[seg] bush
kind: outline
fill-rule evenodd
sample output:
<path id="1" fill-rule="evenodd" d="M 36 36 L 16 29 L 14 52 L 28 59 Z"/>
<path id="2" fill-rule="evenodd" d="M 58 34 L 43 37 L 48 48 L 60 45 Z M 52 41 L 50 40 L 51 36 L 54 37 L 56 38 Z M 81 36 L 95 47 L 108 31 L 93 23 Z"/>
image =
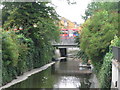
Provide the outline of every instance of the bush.
<path id="1" fill-rule="evenodd" d="M 111 48 L 112 46 L 116 46 L 120 47 L 120 37 L 114 36 L 114 38 L 111 42 Z"/>
<path id="2" fill-rule="evenodd" d="M 3 64 L 3 84 L 8 82 L 12 80 L 14 78 L 16 78 L 16 76 L 21 74 L 21 73 L 23 73 L 26 68 L 24 68 L 26 66 L 26 62 L 25 62 L 27 50 L 27 48 L 28 50 L 27 45 L 24 44 L 19 42 L 18 40 L 18 36 L 12 31 L 3 31 L 2 33 L 3 37 L 2 42 L 2 54 L 3 58 L 2 56 Z M 22 67 L 23 68 L 25 69 L 23 71 Z M 17 72 L 22 72 L 20 73 L 19 73 Z M 19 63 L 21 62 L 22 64 Z M 18 68 L 19 66 L 19 70 Z"/>
<path id="3" fill-rule="evenodd" d="M 103 63 L 98 76 L 100 85 L 99 87 L 105 89 L 106 88 L 110 88 L 111 86 L 111 78 L 112 74 L 111 76 L 112 72 L 111 74 L 112 68 L 112 61 L 113 55 L 110 51 L 109 53 L 105 53 L 107 54 L 105 55 Z"/>
<path id="4" fill-rule="evenodd" d="M 19 43 L 18 43 L 16 35 L 12 32 L 3 32 L 3 37 L 2 41 L 3 43 L 2 44 L 3 48 L 2 46 L 3 52 L 3 61 L 7 61 L 8 63 L 14 65 L 12 66 L 16 66 L 18 62 L 19 54 Z"/>

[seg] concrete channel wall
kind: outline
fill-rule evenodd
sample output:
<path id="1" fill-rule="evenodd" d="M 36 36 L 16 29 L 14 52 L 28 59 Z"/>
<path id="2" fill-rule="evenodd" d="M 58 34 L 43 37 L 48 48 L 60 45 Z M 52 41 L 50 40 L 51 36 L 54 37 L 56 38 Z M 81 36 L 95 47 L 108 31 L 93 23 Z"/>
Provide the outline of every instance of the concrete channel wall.
<path id="1" fill-rule="evenodd" d="M 120 62 L 117 62 L 117 61 L 113 59 L 112 62 L 112 79 L 111 88 L 118 88 L 118 90 L 120 90 Z"/>

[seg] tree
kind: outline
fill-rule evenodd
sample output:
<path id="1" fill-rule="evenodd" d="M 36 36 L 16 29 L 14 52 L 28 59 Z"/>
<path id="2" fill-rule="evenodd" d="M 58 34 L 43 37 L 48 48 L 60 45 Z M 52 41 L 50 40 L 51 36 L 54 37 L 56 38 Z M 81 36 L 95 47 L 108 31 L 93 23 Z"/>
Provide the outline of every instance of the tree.
<path id="1" fill-rule="evenodd" d="M 87 21 L 88 17 L 90 17 L 95 13 L 99 11 L 104 10 L 114 12 L 118 12 L 119 7 L 117 6 L 119 5 L 118 2 L 93 2 L 89 4 L 88 4 L 87 8 L 85 12 L 85 16 L 82 16 L 85 21 L 86 19 Z"/>
<path id="2" fill-rule="evenodd" d="M 10 28 L 8 27 L 12 28 L 17 27 L 18 30 L 20 26 L 21 27 L 25 30 L 21 31 L 20 32 L 20 33 L 24 33 L 26 37 L 31 37 L 33 39 L 35 38 L 32 36 L 36 35 L 33 33 L 37 33 L 40 32 L 39 35 L 44 38 L 44 37 L 46 33 L 48 38 L 52 40 L 53 39 L 57 40 L 58 37 L 56 36 L 59 36 L 58 27 L 55 25 L 58 23 L 53 23 L 58 21 L 57 15 L 58 16 L 55 11 L 53 7 L 47 6 L 48 3 L 46 2 L 39 3 L 38 1 L 38 3 L 34 2 L 9 2 L 11 3 L 4 2 L 3 5 L 4 5 L 3 12 L 3 27 L 6 28 Z M 39 27 L 34 27 L 34 25 L 41 26 Z M 49 37 L 50 35 L 50 38 Z"/>
<path id="3" fill-rule="evenodd" d="M 55 11 L 53 7 L 46 5 L 49 3 L 47 2 L 4 2 L 3 4 L 4 6 L 2 12 L 3 13 L 2 17 L 4 32 L 6 32 L 2 34 L 6 35 L 3 37 L 5 38 L 3 42 L 4 46 L 2 49 L 3 53 L 3 72 L 2 73 L 4 77 L 3 80 L 3 84 L 8 82 L 10 81 L 18 75 L 20 75 L 24 73 L 25 71 L 33 69 L 41 66 L 51 61 L 51 59 L 53 55 L 53 48 L 51 44 L 52 40 L 57 41 L 59 38 L 59 28 L 57 25 L 58 20 L 58 16 Z M 17 32 L 14 32 L 14 36 L 13 38 L 12 36 L 13 31 L 9 31 L 12 30 L 14 30 L 15 28 Z M 5 36 L 10 33 L 11 33 L 9 36 Z M 20 27 L 22 27 L 22 30 L 20 30 Z M 13 64 L 12 66 L 11 64 L 12 62 Z M 6 45 L 10 44 L 9 45 L 9 46 Z M 25 51 L 25 55 L 24 53 Z M 9 80 L 8 78 L 9 76 Z"/>
<path id="4" fill-rule="evenodd" d="M 117 13 L 111 13 L 111 14 L 107 11 L 106 10 L 102 10 L 102 11 L 97 12 L 83 24 L 83 27 L 81 35 L 80 46 L 81 48 L 87 55 L 92 61 L 93 63 L 96 67 L 96 68 L 98 72 L 103 61 L 103 58 L 106 53 L 107 51 L 108 53 L 109 48 L 108 48 L 110 44 L 110 42 L 114 37 L 115 33 L 116 35 L 117 33 L 118 28 L 116 24 L 118 23 L 117 17 Z"/>

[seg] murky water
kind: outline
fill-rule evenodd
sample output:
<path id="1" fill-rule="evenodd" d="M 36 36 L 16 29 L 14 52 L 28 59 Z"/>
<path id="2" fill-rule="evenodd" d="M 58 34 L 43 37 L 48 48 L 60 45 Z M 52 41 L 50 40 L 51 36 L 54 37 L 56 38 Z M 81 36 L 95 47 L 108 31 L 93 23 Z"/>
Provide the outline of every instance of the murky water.
<path id="1" fill-rule="evenodd" d="M 80 61 L 78 60 L 68 59 L 66 60 L 62 60 L 60 63 L 59 61 L 57 62 L 53 65 L 47 69 L 43 71 L 38 73 L 31 76 L 27 79 L 26 80 L 12 86 L 9 88 L 79 88 L 77 89 L 82 88 L 92 88 L 97 87 L 94 84 L 94 79 L 93 81 L 94 75 L 92 74 L 82 74 L 89 71 L 88 70 L 88 69 L 81 70 L 79 67 L 79 65 Z"/>

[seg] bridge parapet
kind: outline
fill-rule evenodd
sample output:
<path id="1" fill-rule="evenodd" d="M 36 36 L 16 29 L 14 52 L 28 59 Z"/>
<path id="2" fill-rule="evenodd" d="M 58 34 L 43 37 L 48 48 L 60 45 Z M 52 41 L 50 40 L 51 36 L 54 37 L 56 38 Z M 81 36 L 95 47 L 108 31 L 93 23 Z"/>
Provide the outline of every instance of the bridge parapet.
<path id="1" fill-rule="evenodd" d="M 64 38 L 60 37 L 60 42 L 59 43 L 55 42 L 52 43 L 53 46 L 62 47 L 69 47 L 73 46 L 71 47 L 77 46 L 77 43 L 75 43 L 75 39 L 74 38 L 70 38 L 68 39 L 67 37 L 63 39 Z"/>

